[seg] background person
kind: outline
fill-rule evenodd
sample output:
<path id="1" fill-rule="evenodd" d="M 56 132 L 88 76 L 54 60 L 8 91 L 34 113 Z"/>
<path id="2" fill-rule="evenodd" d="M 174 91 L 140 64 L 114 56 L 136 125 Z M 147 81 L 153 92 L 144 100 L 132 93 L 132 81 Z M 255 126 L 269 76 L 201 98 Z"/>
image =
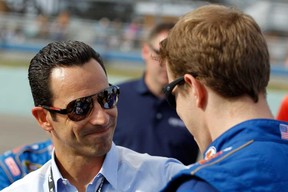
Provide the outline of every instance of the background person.
<path id="1" fill-rule="evenodd" d="M 158 60 L 157 61 L 159 50 L 159 42 L 166 38 L 170 29 L 174 26 L 174 23 L 168 23 L 164 22 L 158 24 L 152 28 L 142 47 L 142 57 L 145 63 L 146 68 L 142 78 L 125 82 L 118 85 L 121 89 L 121 100 L 117 103 L 119 114 L 118 121 L 113 140 L 118 145 L 124 146 L 141 153 L 147 153 L 151 155 L 170 157 L 176 158 L 186 165 L 193 163 L 196 161 L 198 154 L 198 148 L 192 136 L 186 128 L 183 122 L 179 117 L 174 109 L 170 107 L 164 97 L 162 89 L 168 82 L 167 74 L 165 66 L 161 66 Z"/>
<path id="2" fill-rule="evenodd" d="M 43 130 L 48 133 L 54 146 L 51 159 L 40 168 L 14 183 L 1 191 L 6 192 L 27 191 L 31 192 L 48 191 L 102 191 L 148 191 L 159 191 L 172 176 L 185 167 L 178 160 L 161 157 L 153 157 L 146 154 L 141 154 L 126 148 L 116 146 L 112 141 L 117 119 L 117 103 L 120 91 L 118 86 L 109 84 L 105 68 L 99 54 L 94 51 L 90 46 L 78 41 L 63 41 L 49 44 L 39 51 L 31 61 L 28 72 L 29 81 L 35 106 L 31 109 L 33 115 Z"/>
<path id="3" fill-rule="evenodd" d="M 223 6 L 210 4 L 199 8 L 184 15 L 170 32 L 168 38 L 161 43 L 160 55 L 163 63 L 167 64 L 168 78 L 170 83 L 165 89 L 165 93 L 169 102 L 176 107 L 177 112 L 195 139 L 201 151 L 204 155 L 204 160 L 197 163 L 182 172 L 170 182 L 164 191 L 262 191 L 287 191 L 288 180 L 287 176 L 288 168 L 285 164 L 288 160 L 288 124 L 281 121 L 274 120 L 266 99 L 266 89 L 269 81 L 270 71 L 269 55 L 266 42 L 260 28 L 253 18 L 236 9 Z"/>

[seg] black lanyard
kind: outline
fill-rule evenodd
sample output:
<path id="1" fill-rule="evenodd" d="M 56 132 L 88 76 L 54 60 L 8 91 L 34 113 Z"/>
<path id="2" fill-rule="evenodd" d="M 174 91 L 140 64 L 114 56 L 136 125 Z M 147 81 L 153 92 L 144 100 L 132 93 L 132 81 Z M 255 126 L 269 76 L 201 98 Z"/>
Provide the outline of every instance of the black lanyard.
<path id="1" fill-rule="evenodd" d="M 97 190 L 95 191 L 97 192 L 101 192 L 102 190 L 103 184 L 104 186 L 105 177 L 103 176 L 101 180 L 101 182 Z"/>
<path id="2" fill-rule="evenodd" d="M 52 169 L 52 167 L 50 167 L 50 173 L 48 177 L 48 182 L 49 192 L 55 192 L 55 188 L 53 176 Z M 96 191 L 97 192 L 101 192 L 102 190 L 103 184 L 104 186 L 105 177 L 103 176 L 100 184 Z"/>
<path id="3" fill-rule="evenodd" d="M 55 188 L 53 176 L 52 169 L 52 167 L 50 167 L 50 173 L 48 177 L 48 180 L 49 192 L 55 192 Z"/>

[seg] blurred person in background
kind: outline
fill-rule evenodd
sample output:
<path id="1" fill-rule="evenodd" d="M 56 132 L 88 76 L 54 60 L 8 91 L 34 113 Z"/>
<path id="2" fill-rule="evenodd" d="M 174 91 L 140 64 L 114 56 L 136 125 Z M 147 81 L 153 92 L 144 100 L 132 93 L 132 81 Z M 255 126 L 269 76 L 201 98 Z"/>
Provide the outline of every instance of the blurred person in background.
<path id="1" fill-rule="evenodd" d="M 285 96 L 280 105 L 276 118 L 277 120 L 286 121 L 288 122 L 288 96 Z"/>
<path id="2" fill-rule="evenodd" d="M 161 157 L 154 157 L 147 154 L 141 154 L 124 147 L 115 145 L 112 140 L 118 118 L 117 104 L 120 92 L 120 88 L 109 83 L 105 67 L 100 55 L 92 48 L 83 42 L 75 41 L 63 41 L 50 43 L 39 51 L 31 60 L 28 71 L 28 77 L 34 103 L 32 114 L 43 130 L 48 133 L 53 144 L 52 158 L 40 168 L 34 171 L 2 190 L 4 192 L 18 192 L 27 191 L 32 192 L 77 191 L 81 192 L 88 191 L 159 191 L 177 172 L 186 167 L 176 159 Z"/>
<path id="3" fill-rule="evenodd" d="M 171 108 L 165 99 L 162 89 L 168 82 L 167 72 L 165 66 L 161 66 L 157 59 L 159 51 L 159 43 L 166 38 L 170 30 L 174 25 L 174 23 L 164 22 L 154 26 L 149 33 L 142 47 L 142 56 L 146 67 L 143 76 L 139 79 L 128 81 L 118 85 L 121 89 L 121 99 L 118 104 L 119 117 L 113 140 L 117 145 L 121 145 L 141 153 L 147 153 L 151 155 L 155 155 L 175 158 L 187 165 L 195 162 L 198 155 L 198 147 L 192 136 L 186 128 L 183 122 L 176 113 L 175 109 Z"/>
<path id="4" fill-rule="evenodd" d="M 68 32 L 70 21 L 70 14 L 68 11 L 64 10 L 58 14 L 58 15 L 55 20 L 50 27 L 50 38 L 55 41 L 57 41 L 66 40 L 70 38 L 68 35 L 69 34 Z"/>
<path id="5" fill-rule="evenodd" d="M 184 170 L 175 177 L 163 191 L 168 192 L 175 191 L 179 192 L 196 191 L 206 192 L 219 191 L 239 192 L 244 191 L 264 192 L 279 191 L 287 191 L 288 179 L 287 175 L 288 169 L 285 165 L 288 160 L 288 123 L 275 120 L 267 102 L 266 93 L 270 75 L 270 63 L 268 50 L 265 38 L 260 28 L 253 18 L 237 9 L 219 5 L 210 4 L 196 9 L 184 15 L 170 32 L 166 40 L 161 42 L 160 55 L 161 63 L 167 65 L 169 84 L 164 88 L 166 97 L 170 104 L 174 106 L 177 112 L 195 139 L 201 151 L 204 155 L 204 159 Z"/>

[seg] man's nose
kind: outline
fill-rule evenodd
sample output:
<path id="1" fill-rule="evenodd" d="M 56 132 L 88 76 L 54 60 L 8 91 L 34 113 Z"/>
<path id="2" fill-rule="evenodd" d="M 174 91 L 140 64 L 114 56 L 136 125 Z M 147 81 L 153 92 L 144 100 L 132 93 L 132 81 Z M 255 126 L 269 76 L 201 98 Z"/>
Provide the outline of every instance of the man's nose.
<path id="1" fill-rule="evenodd" d="M 102 125 L 107 124 L 107 123 L 109 120 L 109 115 L 106 110 L 102 108 L 98 102 L 96 101 L 94 104 L 94 108 L 89 118 L 90 118 L 89 120 L 91 124 L 96 125 Z"/>

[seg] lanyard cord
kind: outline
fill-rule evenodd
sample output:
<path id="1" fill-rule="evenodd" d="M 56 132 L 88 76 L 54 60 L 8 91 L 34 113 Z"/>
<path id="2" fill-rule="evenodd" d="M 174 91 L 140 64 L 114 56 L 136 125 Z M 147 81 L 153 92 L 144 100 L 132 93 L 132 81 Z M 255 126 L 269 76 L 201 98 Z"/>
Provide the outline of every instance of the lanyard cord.
<path id="1" fill-rule="evenodd" d="M 50 173 L 48 177 L 48 182 L 49 192 L 55 192 L 55 188 L 53 176 L 52 169 L 52 167 L 50 167 Z M 96 191 L 97 192 L 101 192 L 102 190 L 103 184 L 104 186 L 105 177 L 103 176 L 101 180 L 101 182 L 99 186 Z"/>
<path id="2" fill-rule="evenodd" d="M 52 167 L 50 167 L 50 173 L 48 177 L 48 182 L 49 192 L 55 192 L 55 188 L 53 176 L 52 169 Z"/>
<path id="3" fill-rule="evenodd" d="M 100 184 L 97 190 L 95 191 L 97 192 L 101 192 L 102 190 L 103 184 L 104 186 L 105 177 L 103 176 Z"/>

